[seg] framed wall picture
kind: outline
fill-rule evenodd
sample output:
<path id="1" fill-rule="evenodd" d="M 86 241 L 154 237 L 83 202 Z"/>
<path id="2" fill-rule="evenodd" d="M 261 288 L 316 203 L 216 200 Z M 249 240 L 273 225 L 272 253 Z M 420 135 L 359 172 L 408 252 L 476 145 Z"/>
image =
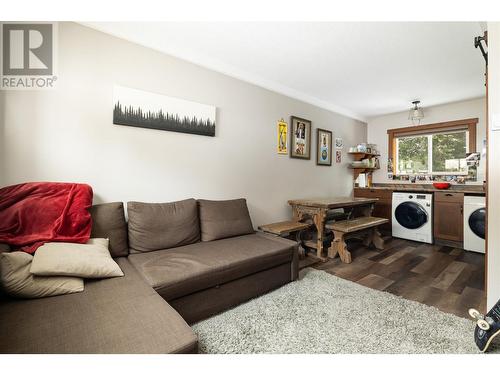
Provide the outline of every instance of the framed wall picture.
<path id="1" fill-rule="evenodd" d="M 317 128 L 317 150 L 316 165 L 332 166 L 332 132 L 327 130 Z"/>
<path id="2" fill-rule="evenodd" d="M 335 147 L 338 149 L 343 149 L 343 139 L 341 137 L 337 137 L 336 139 L 335 137 Z"/>
<path id="3" fill-rule="evenodd" d="M 277 124 L 277 153 L 280 154 L 287 154 L 288 152 L 288 124 L 283 120 L 285 119 L 281 119 Z"/>
<path id="4" fill-rule="evenodd" d="M 310 120 L 308 120 L 292 116 L 291 119 L 291 129 L 290 156 L 293 158 L 310 159 L 311 155 L 311 129 L 312 125 Z"/>
<path id="5" fill-rule="evenodd" d="M 113 99 L 114 103 L 113 114 L 113 124 L 152 129 L 185 133 L 208 136 L 215 136 L 216 119 L 216 107 L 211 105 L 202 104 L 168 96 L 130 88 L 115 85 L 113 91 Z"/>
<path id="6" fill-rule="evenodd" d="M 342 151 L 340 150 L 336 150 L 336 163 L 341 163 L 342 161 Z"/>

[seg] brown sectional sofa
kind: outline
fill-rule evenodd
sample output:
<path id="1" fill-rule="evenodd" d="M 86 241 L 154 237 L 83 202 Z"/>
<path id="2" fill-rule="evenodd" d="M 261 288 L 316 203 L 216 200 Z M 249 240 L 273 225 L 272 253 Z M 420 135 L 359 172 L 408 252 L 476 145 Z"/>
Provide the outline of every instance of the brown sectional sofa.
<path id="1" fill-rule="evenodd" d="M 111 203 L 93 206 L 91 212 L 93 219 L 92 237 L 106 237 L 110 239 L 110 252 L 125 273 L 124 277 L 99 280 L 86 280 L 83 293 L 28 300 L 15 299 L 4 296 L 0 301 L 0 353 L 195 353 L 197 349 L 197 337 L 188 325 L 222 311 L 295 280 L 298 275 L 298 250 L 296 242 L 253 232 L 245 200 L 237 200 L 221 202 L 187 200 L 168 204 L 128 203 L 129 223 L 126 222 L 122 203 Z M 8 251 L 4 245 L 0 251 Z"/>

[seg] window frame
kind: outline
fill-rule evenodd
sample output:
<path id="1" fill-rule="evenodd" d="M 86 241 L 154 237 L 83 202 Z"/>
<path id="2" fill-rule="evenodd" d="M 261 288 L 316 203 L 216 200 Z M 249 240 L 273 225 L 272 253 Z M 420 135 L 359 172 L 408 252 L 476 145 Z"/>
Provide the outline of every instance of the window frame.
<path id="1" fill-rule="evenodd" d="M 424 134 L 406 135 L 400 135 L 395 138 L 395 148 L 396 146 L 394 163 L 396 171 L 396 175 L 412 175 L 412 173 L 403 173 L 399 171 L 399 147 L 398 140 L 402 138 L 425 137 L 428 139 L 427 156 L 427 162 L 429 171 L 415 174 L 421 174 L 437 176 L 456 175 L 464 175 L 465 177 L 469 173 L 466 171 L 461 172 L 457 171 L 445 172 L 447 171 L 434 171 L 433 166 L 433 136 L 441 134 L 448 134 L 465 133 L 466 150 L 466 154 L 470 152 L 469 149 L 469 129 L 463 129 L 457 130 L 453 130 L 446 130 Z"/>
<path id="2" fill-rule="evenodd" d="M 469 119 L 457 120 L 424 125 L 401 127 L 403 128 L 388 129 L 388 154 L 391 159 L 392 157 L 393 171 L 393 175 L 408 175 L 406 174 L 398 174 L 397 157 L 397 138 L 402 137 L 426 135 L 458 131 L 468 131 L 468 143 L 467 152 L 470 153 L 476 152 L 476 133 L 478 118 L 471 118 Z M 459 175 L 464 174 L 459 172 L 428 172 L 427 175 Z M 432 153 L 432 141 L 429 146 L 428 153 Z M 429 162 L 431 162 L 432 158 L 428 158 Z M 432 166 L 428 166 L 431 170 Z"/>

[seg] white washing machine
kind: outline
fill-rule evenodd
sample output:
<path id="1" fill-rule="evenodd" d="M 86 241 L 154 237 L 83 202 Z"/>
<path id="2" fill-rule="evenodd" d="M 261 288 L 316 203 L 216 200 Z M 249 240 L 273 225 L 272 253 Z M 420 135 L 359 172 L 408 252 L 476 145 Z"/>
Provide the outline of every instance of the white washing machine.
<path id="1" fill-rule="evenodd" d="M 474 251 L 476 252 L 485 253 L 485 220 L 486 212 L 485 197 L 481 196 L 464 196 L 464 216 L 463 214 L 464 221 L 463 228 L 464 226 L 464 243 L 463 245 L 465 250 Z"/>
<path id="2" fill-rule="evenodd" d="M 399 192 L 394 192 L 392 199 L 392 236 L 395 237 L 433 244 L 432 204 L 432 194 L 426 194 Z"/>

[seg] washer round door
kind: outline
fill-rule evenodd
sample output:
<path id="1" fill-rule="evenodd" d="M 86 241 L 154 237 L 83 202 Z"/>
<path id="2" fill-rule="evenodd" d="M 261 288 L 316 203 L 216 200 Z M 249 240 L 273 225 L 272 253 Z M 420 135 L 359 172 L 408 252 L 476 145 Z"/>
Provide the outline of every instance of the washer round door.
<path id="1" fill-rule="evenodd" d="M 471 230 L 471 231 L 479 237 L 483 239 L 485 239 L 485 218 L 486 212 L 485 208 L 481 208 L 476 210 L 469 216 L 468 223 Z"/>
<path id="2" fill-rule="evenodd" d="M 414 202 L 404 202 L 396 207 L 395 212 L 395 217 L 398 223 L 404 227 L 408 229 L 417 229 L 423 226 L 428 221 L 428 217 L 427 213 L 424 208 L 420 205 Z"/>

